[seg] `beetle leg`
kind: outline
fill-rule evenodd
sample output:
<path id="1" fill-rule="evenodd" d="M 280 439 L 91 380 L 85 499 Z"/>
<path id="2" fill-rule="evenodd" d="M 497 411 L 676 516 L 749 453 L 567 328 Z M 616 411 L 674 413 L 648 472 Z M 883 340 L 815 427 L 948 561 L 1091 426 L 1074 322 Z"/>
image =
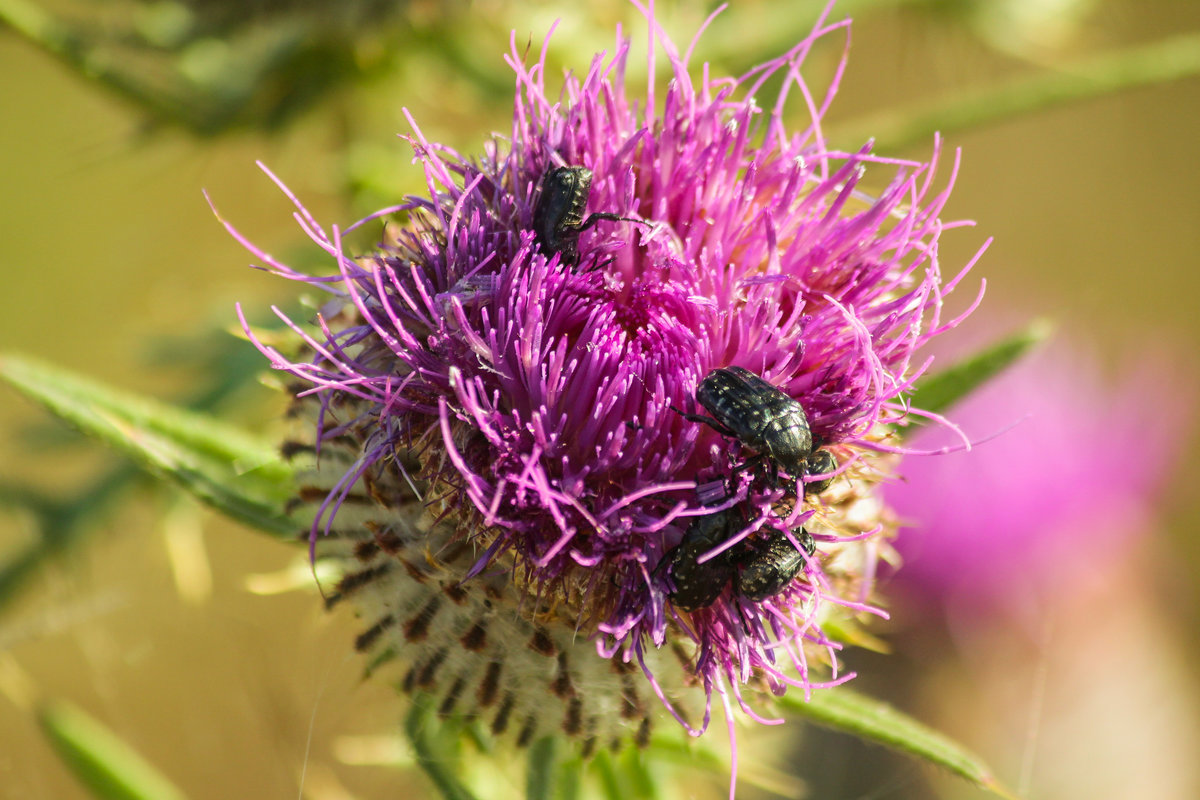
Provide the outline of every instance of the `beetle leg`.
<path id="1" fill-rule="evenodd" d="M 741 473 L 747 469 L 756 469 L 762 462 L 764 458 L 763 454 L 758 454 L 733 467 L 730 474 L 728 488 L 729 496 L 736 494 Z"/>
<path id="2" fill-rule="evenodd" d="M 598 258 L 594 259 L 592 265 L 581 271 L 584 273 L 589 273 L 594 271 L 603 269 L 615 262 L 615 257 L 602 262 Z"/>
<path id="3" fill-rule="evenodd" d="M 593 226 L 600 221 L 624 221 L 649 226 L 651 225 L 647 221 L 622 216 L 607 212 L 595 212 L 588 216 L 578 228 L 575 228 L 575 233 L 579 233 Z"/>
<path id="4" fill-rule="evenodd" d="M 669 408 L 679 414 L 684 418 L 690 421 L 706 424 L 722 435 L 737 439 L 737 434 L 716 419 L 703 415 L 686 413 L 673 406 L 669 406 Z"/>

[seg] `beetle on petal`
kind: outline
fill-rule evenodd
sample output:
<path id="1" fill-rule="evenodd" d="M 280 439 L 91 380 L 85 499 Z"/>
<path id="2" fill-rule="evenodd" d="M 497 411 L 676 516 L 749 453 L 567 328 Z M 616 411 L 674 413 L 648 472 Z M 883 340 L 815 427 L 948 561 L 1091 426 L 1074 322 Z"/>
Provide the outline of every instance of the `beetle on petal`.
<path id="1" fill-rule="evenodd" d="M 711 605 L 719 596 L 734 574 L 734 566 L 728 551 L 719 554 L 703 562 L 698 562 L 701 557 L 727 540 L 738 524 L 738 515 L 730 509 L 698 517 L 690 524 L 679 544 L 665 555 L 662 563 L 675 586 L 669 595 L 674 605 L 683 610 L 692 611 Z"/>
<path id="2" fill-rule="evenodd" d="M 837 459 L 826 450 L 813 450 L 814 443 L 806 413 L 798 402 L 759 376 L 742 367 L 733 366 L 712 370 L 700 383 L 696 392 L 696 401 L 713 416 L 680 413 L 687 419 L 706 424 L 723 435 L 737 439 L 748 449 L 767 461 L 776 481 L 780 466 L 795 479 L 810 474 L 824 475 L 837 469 Z M 818 493 L 828 487 L 831 479 L 827 478 L 808 484 L 805 489 L 806 493 Z"/>
<path id="3" fill-rule="evenodd" d="M 533 227 L 536 239 L 543 252 L 549 257 L 557 253 L 562 264 L 573 265 L 579 260 L 578 239 L 580 234 L 600 221 L 624 221 L 646 224 L 642 221 L 606 212 L 596 212 L 584 218 L 583 214 L 590 195 L 593 173 L 590 169 L 579 166 L 551 168 L 543 177 L 540 194 L 533 212 Z"/>
<path id="4" fill-rule="evenodd" d="M 750 559 L 737 577 L 737 590 L 751 601 L 759 601 L 782 592 L 805 566 L 807 557 L 812 558 L 816 552 L 815 541 L 809 533 L 802 528 L 793 533 L 804 554 L 795 547 L 787 535 L 781 531 L 776 531 L 763 550 Z"/>

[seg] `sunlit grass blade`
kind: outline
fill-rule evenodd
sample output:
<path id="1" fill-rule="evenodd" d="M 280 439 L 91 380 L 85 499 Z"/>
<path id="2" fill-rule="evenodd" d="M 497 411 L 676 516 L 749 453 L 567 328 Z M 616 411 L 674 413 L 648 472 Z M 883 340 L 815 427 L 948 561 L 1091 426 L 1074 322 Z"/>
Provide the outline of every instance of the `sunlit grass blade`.
<path id="1" fill-rule="evenodd" d="M 873 742 L 941 767 L 987 791 L 1005 798 L 1017 797 L 998 782 L 988 766 L 976 754 L 887 704 L 844 688 L 838 688 L 815 692 L 808 702 L 794 692 L 780 698 L 779 703 L 790 714 L 867 741 Z"/>
<path id="2" fill-rule="evenodd" d="M 94 797 L 104 800 L 185 800 L 185 795 L 149 762 L 113 732 L 78 708 L 63 701 L 54 701 L 44 705 L 38 712 L 38 718 L 44 733 L 52 746 L 67 767 Z"/>
<path id="3" fill-rule="evenodd" d="M 294 491 L 292 471 L 279 457 L 273 446 L 210 416 L 177 408 L 153 399 L 117 390 L 94 380 L 28 358 L 7 355 L 0 359 L 0 377 L 63 419 L 134 458 L 144 468 L 174 481 L 194 496 L 231 517 L 266 532 L 288 536 L 296 533 L 296 525 L 283 514 L 283 503 Z"/>
<path id="4" fill-rule="evenodd" d="M 956 363 L 952 366 L 918 381 L 915 389 L 906 401 L 913 407 L 939 414 L 945 411 L 1006 369 L 1049 336 L 1050 326 L 1044 321 L 1035 321 L 1022 330 Z M 903 432 L 906 436 L 924 423 L 924 419 L 915 415 L 909 417 L 909 423 Z"/>

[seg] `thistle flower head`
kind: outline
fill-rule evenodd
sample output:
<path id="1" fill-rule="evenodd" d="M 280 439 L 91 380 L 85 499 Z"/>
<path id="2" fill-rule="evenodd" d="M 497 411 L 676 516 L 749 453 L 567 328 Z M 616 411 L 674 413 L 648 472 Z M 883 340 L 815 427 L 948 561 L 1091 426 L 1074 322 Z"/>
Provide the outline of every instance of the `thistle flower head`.
<path id="1" fill-rule="evenodd" d="M 428 140 L 412 120 L 411 143 L 428 192 L 370 217 L 401 215 L 374 253 L 351 258 L 342 248 L 343 229 L 324 230 L 300 207 L 296 218 L 337 267 L 329 276 L 304 276 L 254 250 L 277 273 L 334 291 L 313 335 L 296 325 L 309 351 L 297 359 L 260 344 L 274 366 L 297 376 L 295 415 L 311 427 L 288 450 L 318 455 L 302 499 L 319 501 L 312 530 L 323 550 L 356 559 L 338 594 L 353 597 L 368 623 L 359 648 L 397 656 L 408 668 L 404 683 L 438 693 L 443 709 L 485 716 L 497 731 L 519 724 L 521 740 L 559 727 L 590 742 L 618 737 L 627 724 L 646 736 L 653 693 L 693 732 L 707 725 L 713 693 L 756 716 L 741 687 L 782 691 L 844 680 L 822 625 L 832 613 L 867 613 L 871 579 L 891 526 L 875 487 L 894 467 L 888 427 L 912 412 L 900 400 L 924 365 L 914 360 L 918 348 L 956 323 L 941 316 L 943 299 L 959 278 L 944 283 L 937 250 L 948 187 L 934 188 L 938 145 L 929 164 L 829 148 L 819 126 L 838 84 L 814 94 L 801 78 L 801 65 L 819 38 L 846 36 L 849 22 L 821 23 L 797 47 L 738 78 L 699 76 L 648 12 L 653 43 L 665 53 L 669 83 L 660 98 L 652 46 L 648 91 L 639 96 L 626 88 L 627 38 L 558 90 L 549 83 L 544 56 L 528 63 L 514 38 L 507 59 L 517 82 L 512 129 L 472 159 Z M 806 421 L 813 444 L 835 458 L 809 457 L 807 473 L 772 459 L 773 427 L 756 439 L 737 429 L 741 411 L 713 426 L 695 418 L 721 412 L 696 404 L 697 386 L 716 369 L 742 367 L 780 392 L 794 428 Z M 808 108 L 808 126 L 790 132 L 784 118 L 789 103 Z M 774 76 L 784 87 L 766 99 L 761 88 Z"/>

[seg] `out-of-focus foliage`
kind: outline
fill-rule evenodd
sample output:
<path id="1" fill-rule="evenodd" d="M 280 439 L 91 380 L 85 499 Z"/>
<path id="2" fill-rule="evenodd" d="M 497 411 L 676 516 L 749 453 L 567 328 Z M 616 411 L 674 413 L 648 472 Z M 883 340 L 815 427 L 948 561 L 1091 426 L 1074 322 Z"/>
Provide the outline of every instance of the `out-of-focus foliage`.
<path id="1" fill-rule="evenodd" d="M 286 0 L 223 2 L 216 0 L 125 0 L 102 4 L 76 3 L 56 13 L 22 0 L 0 1 L 0 19 L 92 80 L 138 104 L 148 116 L 148 124 L 178 124 L 200 135 L 213 135 L 239 128 L 278 130 L 343 87 L 368 80 L 424 53 L 436 52 L 440 26 L 460 14 L 463 3 L 445 2 L 440 20 L 421 25 L 418 4 L 377 0 L 346 0 L 342 2 L 290 2 Z"/>

